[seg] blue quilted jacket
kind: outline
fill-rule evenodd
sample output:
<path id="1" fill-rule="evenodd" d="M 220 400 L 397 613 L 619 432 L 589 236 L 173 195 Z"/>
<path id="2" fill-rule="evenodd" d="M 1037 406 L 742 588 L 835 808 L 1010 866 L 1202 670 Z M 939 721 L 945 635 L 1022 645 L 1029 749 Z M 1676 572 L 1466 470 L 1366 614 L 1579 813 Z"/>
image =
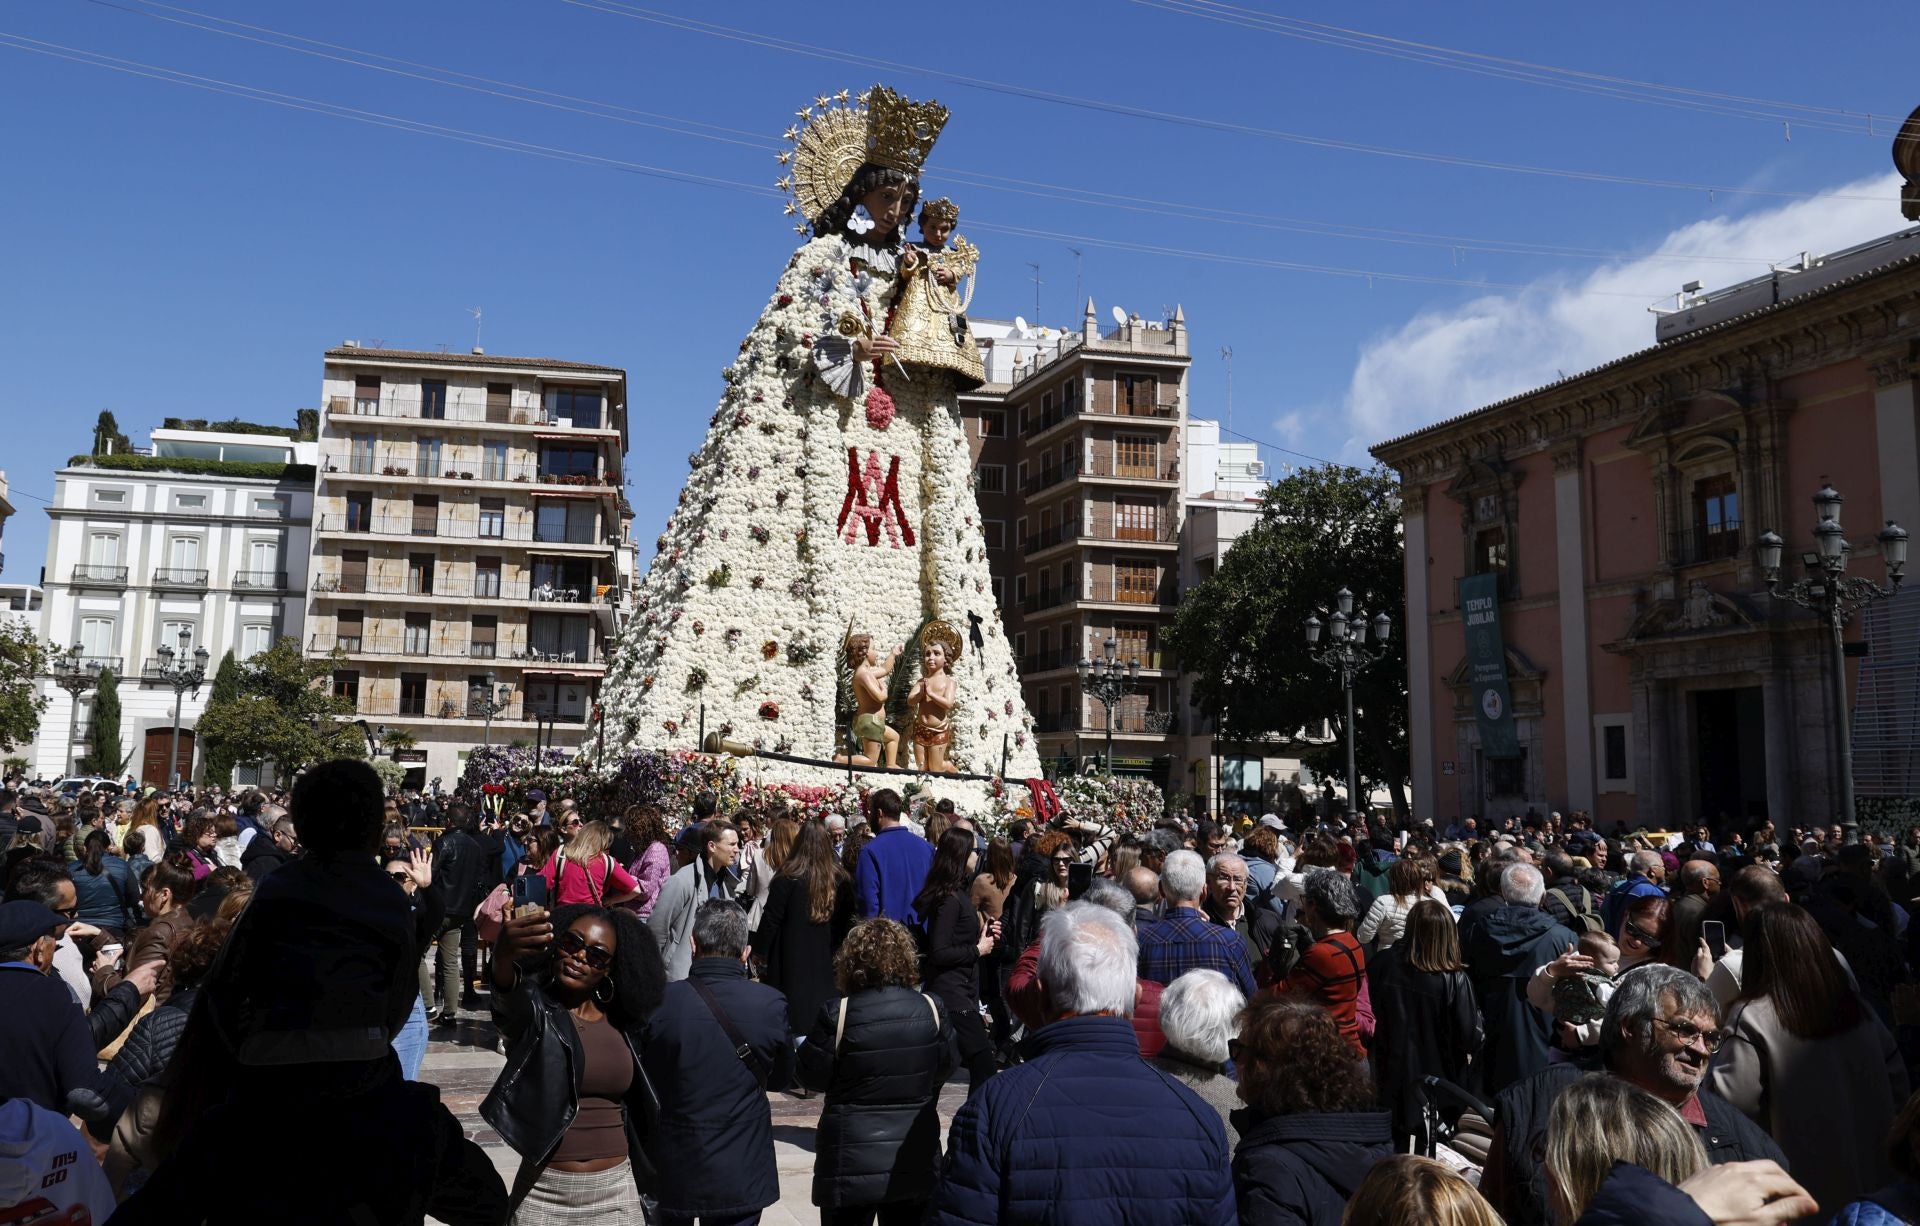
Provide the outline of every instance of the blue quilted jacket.
<path id="1" fill-rule="evenodd" d="M 1188 1088 L 1142 1061 L 1132 1027 L 1125 1017 L 1080 1017 L 1057 1020 L 1038 1031 L 1030 1059 L 982 1084 L 955 1116 L 931 1222 L 941 1224 L 1124 1224 L 1128 1226 L 1232 1226 L 1236 1219 L 1229 1149 L 1220 1115 Z"/>

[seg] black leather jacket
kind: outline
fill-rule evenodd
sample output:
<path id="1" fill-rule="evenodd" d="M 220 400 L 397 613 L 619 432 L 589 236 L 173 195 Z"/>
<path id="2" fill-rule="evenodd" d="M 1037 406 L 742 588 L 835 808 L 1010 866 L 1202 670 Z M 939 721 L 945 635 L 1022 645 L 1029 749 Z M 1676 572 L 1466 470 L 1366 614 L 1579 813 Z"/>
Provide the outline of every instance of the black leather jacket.
<path id="1" fill-rule="evenodd" d="M 523 972 L 512 990 L 493 989 L 493 1020 L 507 1043 L 506 1063 L 480 1108 L 480 1115 L 523 1160 L 510 1192 L 510 1203 L 517 1209 L 576 1117 L 584 1053 L 569 1011 L 541 990 L 539 977 Z M 641 1147 L 640 1132 L 654 1109 L 653 1092 L 641 1064 L 638 1044 L 634 1035 L 622 1032 L 634 1059 L 634 1079 L 625 1100 L 625 1121 L 629 1153 L 637 1187 L 644 1196 L 655 1191 L 655 1173 Z"/>
<path id="2" fill-rule="evenodd" d="M 490 884 L 483 887 L 486 853 L 479 843 L 465 830 L 450 830 L 443 834 L 435 850 L 432 886 L 444 904 L 446 919 L 464 922 L 471 919 Z"/>

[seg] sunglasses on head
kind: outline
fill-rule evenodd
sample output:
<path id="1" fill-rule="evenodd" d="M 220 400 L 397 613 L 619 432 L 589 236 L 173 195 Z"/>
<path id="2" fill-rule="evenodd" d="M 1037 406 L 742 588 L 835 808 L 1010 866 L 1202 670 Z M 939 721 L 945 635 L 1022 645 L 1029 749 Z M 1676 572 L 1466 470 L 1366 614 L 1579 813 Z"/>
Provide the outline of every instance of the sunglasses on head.
<path id="1" fill-rule="evenodd" d="M 584 937 L 577 932 L 570 930 L 561 934 L 556 943 L 556 947 L 562 954 L 579 956 L 593 970 L 605 971 L 610 968 L 614 959 L 613 953 L 600 946 L 589 945 Z"/>

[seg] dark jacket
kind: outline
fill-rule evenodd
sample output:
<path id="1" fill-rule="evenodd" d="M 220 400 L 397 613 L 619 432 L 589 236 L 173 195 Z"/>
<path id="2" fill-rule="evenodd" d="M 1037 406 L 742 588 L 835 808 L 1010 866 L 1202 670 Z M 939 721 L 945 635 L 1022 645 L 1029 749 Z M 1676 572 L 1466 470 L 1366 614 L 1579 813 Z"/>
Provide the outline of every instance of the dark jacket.
<path id="1" fill-rule="evenodd" d="M 748 980 L 744 964 L 727 957 L 694 957 L 687 979 L 669 983 L 662 1005 L 647 1022 L 641 1057 L 661 1102 L 659 1126 L 646 1140 L 648 1154 L 659 1173 L 659 1207 L 663 1213 L 700 1218 L 745 1216 L 776 1202 L 780 1193 L 766 1088 L 790 1084 L 793 1053 L 785 998 L 778 990 Z M 751 1048 L 767 1077 L 763 1083 L 736 1054 L 734 1047 L 694 985 L 705 986 Z"/>
<path id="2" fill-rule="evenodd" d="M 177 992 L 163 1005 L 156 1008 L 138 1021 L 107 1069 L 107 1075 L 121 1081 L 131 1095 L 163 1073 L 186 1027 L 193 1000 L 197 995 L 197 987 Z"/>
<path id="3" fill-rule="evenodd" d="M 1584 928 L 1577 915 L 1550 891 L 1558 890 L 1576 907 L 1582 906 L 1597 919 L 1603 919 L 1604 897 L 1595 895 L 1584 887 L 1573 875 L 1554 879 L 1549 883 L 1540 903 L 1541 908 L 1558 923 L 1577 934 Z"/>
<path id="4" fill-rule="evenodd" d="M 1141 1060 L 1133 1031 L 1126 1018 L 1090 1016 L 1057 1019 L 1031 1038 L 1029 1059 L 976 1087 L 953 1121 L 945 1164 L 929 1221 L 936 1224 L 1053 1222 L 1069 1204 L 1074 1222 L 1142 1226 L 1221 1226 L 1234 1221 L 1234 1193 L 1224 1125 L 1217 1111 L 1176 1079 Z"/>
<path id="5" fill-rule="evenodd" d="M 269 834 L 263 833 L 250 840 L 242 852 L 240 866 L 250 879 L 257 883 L 267 875 L 291 860 L 293 856 L 278 846 Z"/>
<path id="6" fill-rule="evenodd" d="M 67 865 L 75 888 L 79 921 L 115 930 L 124 935 L 132 933 L 140 903 L 141 887 L 127 861 L 119 856 L 107 855 L 102 858 L 101 873 L 88 874 L 82 861 L 76 860 Z"/>
<path id="7" fill-rule="evenodd" d="M 754 941 L 754 954 L 765 962 L 764 983 L 781 991 L 787 1000 L 790 1029 L 796 1034 L 806 1033 L 823 1006 L 837 998 L 832 957 L 850 926 L 853 894 L 850 881 L 840 882 L 833 910 L 826 922 L 812 921 L 810 899 L 804 883 L 783 875 L 774 878 Z"/>
<path id="8" fill-rule="evenodd" d="M 1480 927 L 1492 913 L 1507 905 L 1498 894 L 1466 902 L 1458 921 L 1458 934 L 1463 950 Z"/>
<path id="9" fill-rule="evenodd" d="M 1508 1088 L 1495 1099 L 1496 1125 L 1480 1189 L 1510 1226 L 1544 1226 L 1549 1221 L 1546 1180 L 1542 1159 L 1550 1111 L 1560 1092 L 1595 1067 L 1577 1063 L 1557 1064 Z M 1697 1130 L 1711 1164 L 1768 1158 L 1787 1166 L 1785 1156 L 1769 1137 L 1728 1102 L 1704 1088 L 1697 1096 L 1708 1126 Z"/>
<path id="10" fill-rule="evenodd" d="M 951 1010 L 977 1009 L 980 997 L 978 977 L 979 953 L 978 946 L 982 933 L 978 912 L 964 889 L 941 900 L 932 916 L 927 917 L 927 942 L 924 963 L 924 990 Z"/>
<path id="11" fill-rule="evenodd" d="M 110 1133 L 111 1125 L 133 1095 L 98 1070 L 93 1039 L 87 1020 L 65 983 L 26 964 L 9 964 L 0 968 L 0 1039 L 0 1099 L 23 1098 L 64 1117 L 76 1109 L 68 1105 L 69 1095 L 80 1094 L 90 1131 L 102 1140 Z"/>
<path id="12" fill-rule="evenodd" d="M 1374 1164 L 1394 1154 L 1389 1115 L 1383 1112 L 1317 1113 L 1262 1117 L 1247 1107 L 1233 1114 L 1241 1139 L 1233 1160 L 1233 1178 L 1242 1226 L 1339 1226 L 1346 1204 Z"/>
<path id="13" fill-rule="evenodd" d="M 1438 1076 L 1470 1090 L 1474 1088 L 1469 1060 L 1482 1052 L 1484 1032 L 1474 988 L 1463 971 L 1423 972 L 1407 965 L 1405 942 L 1399 942 L 1376 955 L 1367 968 L 1375 1028 L 1370 1058 L 1382 1106 L 1390 1112 L 1396 1137 L 1419 1133 L 1424 1097 L 1420 1086 L 1425 1076 Z"/>
<path id="14" fill-rule="evenodd" d="M 798 1072 L 804 1085 L 827 1095 L 816 1133 L 812 1202 L 821 1207 L 836 1207 L 925 1200 L 931 1194 L 939 1175 L 941 1128 L 937 1113 L 939 1092 L 954 1063 L 951 1015 L 929 996 L 904 986 L 865 990 L 822 1007 L 798 1055 Z"/>
<path id="15" fill-rule="evenodd" d="M 542 991 L 537 975 L 523 971 L 512 990 L 491 989 L 492 1017 L 506 1043 L 506 1061 L 480 1108 L 480 1115 L 522 1159 L 508 1198 L 515 1209 L 524 1199 L 577 1115 L 580 1078 L 586 1058 L 568 1009 Z M 622 1032 L 634 1057 L 635 1075 L 624 1102 L 628 1149 L 636 1186 L 643 1194 L 651 1191 L 656 1180 L 643 1147 L 642 1133 L 653 1113 L 653 1098 L 635 1035 Z"/>
<path id="16" fill-rule="evenodd" d="M 1534 972 L 1577 944 L 1577 937 L 1535 906 L 1507 905 L 1492 912 L 1476 927 L 1462 952 L 1482 1011 L 1487 1058 L 1481 1086 L 1487 1094 L 1496 1094 L 1514 1082 L 1547 1067 L 1552 1018 L 1527 1001 L 1527 985 Z"/>
<path id="17" fill-rule="evenodd" d="M 463 830 L 447 830 L 441 837 L 436 847 L 431 888 L 439 893 L 447 918 L 463 922 L 471 918 L 475 909 L 493 883 L 483 883 L 486 865 L 486 853 L 479 843 Z"/>
<path id="18" fill-rule="evenodd" d="M 1574 1226 L 1711 1226 L 1712 1220 L 1689 1196 L 1644 1168 L 1616 1160 L 1609 1175 Z"/>
<path id="19" fill-rule="evenodd" d="M 119 1226 L 169 1226 L 189 1222 L 221 1226 L 327 1226 L 363 1222 L 394 1226 L 422 1223 L 428 1215 L 450 1226 L 492 1226 L 507 1219 L 506 1189 L 485 1152 L 467 1137 L 432 1085 L 404 1080 L 391 1052 L 384 1061 L 284 1067 L 248 1078 L 239 1093 L 198 1116 L 179 1148 L 108 1221 Z M 283 1160 L 236 1160 L 236 1155 L 251 1154 L 265 1136 L 283 1148 Z"/>
<path id="20" fill-rule="evenodd" d="M 993 952 L 1003 977 L 1009 974 L 1024 950 L 1038 939 L 1042 915 L 1036 896 L 1036 886 L 1051 880 L 1051 868 L 1048 860 L 1035 854 L 1023 853 L 1017 863 L 1015 880 L 1005 897 L 1000 918 L 1003 929 Z"/>

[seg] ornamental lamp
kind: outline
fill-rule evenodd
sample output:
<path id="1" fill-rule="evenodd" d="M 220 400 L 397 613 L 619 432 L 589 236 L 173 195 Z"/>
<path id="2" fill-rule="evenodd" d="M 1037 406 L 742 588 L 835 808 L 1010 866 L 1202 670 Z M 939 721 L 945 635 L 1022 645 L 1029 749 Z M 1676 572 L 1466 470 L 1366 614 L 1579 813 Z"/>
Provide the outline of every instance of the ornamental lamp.
<path id="1" fill-rule="evenodd" d="M 1839 521 L 1829 516 L 1818 521 L 1813 530 L 1819 555 L 1824 563 L 1835 564 L 1841 561 L 1845 553 L 1845 533 Z"/>
<path id="2" fill-rule="evenodd" d="M 1373 618 L 1373 628 L 1375 637 L 1378 642 L 1384 644 L 1391 640 L 1391 620 L 1383 610 Z"/>
<path id="3" fill-rule="evenodd" d="M 1320 640 L 1323 628 L 1323 624 L 1317 616 L 1310 615 L 1304 625 L 1307 643 L 1315 646 Z"/>
<path id="4" fill-rule="evenodd" d="M 1089 676 L 1092 668 L 1091 661 L 1083 655 L 1078 661 L 1076 665 L 1076 670 L 1082 682 L 1085 682 Z"/>
<path id="5" fill-rule="evenodd" d="M 1104 642 L 1103 648 L 1105 660 L 1109 668 L 1113 667 L 1117 659 L 1117 640 L 1109 636 Z"/>
<path id="6" fill-rule="evenodd" d="M 1345 610 L 1334 612 L 1329 621 L 1331 643 L 1338 645 L 1347 641 L 1348 618 Z M 1351 604 L 1350 598 L 1344 603 Z"/>
<path id="7" fill-rule="evenodd" d="M 1336 594 L 1336 604 L 1337 610 L 1343 617 L 1352 613 L 1354 605 L 1354 597 L 1352 592 L 1344 586 Z"/>
<path id="8" fill-rule="evenodd" d="M 1780 569 L 1785 543 L 1783 539 L 1777 532 L 1767 531 L 1759 537 L 1756 550 L 1756 558 L 1759 568 L 1770 582 L 1776 578 Z"/>
<path id="9" fill-rule="evenodd" d="M 1141 666 L 1139 658 L 1136 656 L 1129 658 L 1127 668 L 1129 680 L 1137 680 Z"/>
<path id="10" fill-rule="evenodd" d="M 1812 498 L 1816 511 L 1816 518 L 1820 520 L 1830 519 L 1838 523 L 1840 518 L 1840 512 L 1844 499 L 1831 484 L 1824 484 Z"/>
<path id="11" fill-rule="evenodd" d="M 1906 561 L 1909 538 L 1908 532 L 1890 519 L 1878 536 L 1883 559 L 1890 576 L 1897 580 L 1902 573 Z"/>

